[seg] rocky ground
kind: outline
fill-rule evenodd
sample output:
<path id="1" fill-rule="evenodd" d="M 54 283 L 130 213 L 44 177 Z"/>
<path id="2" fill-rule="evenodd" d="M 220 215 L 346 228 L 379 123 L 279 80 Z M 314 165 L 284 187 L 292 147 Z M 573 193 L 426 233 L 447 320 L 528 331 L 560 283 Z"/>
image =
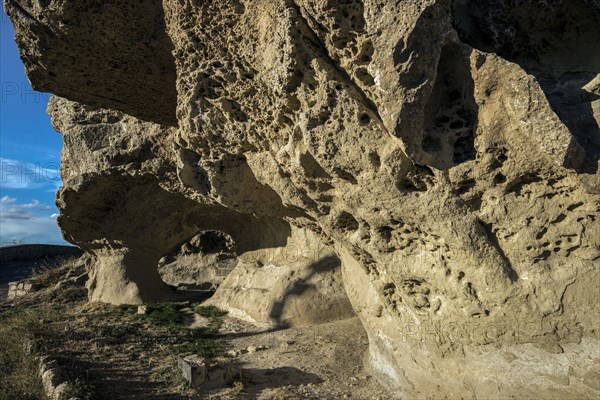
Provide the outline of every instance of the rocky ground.
<path id="1" fill-rule="evenodd" d="M 242 366 L 244 388 L 247 398 L 254 399 L 290 398 L 325 399 L 386 399 L 390 396 L 384 392 L 382 387 L 363 369 L 363 356 L 367 349 L 368 342 L 360 321 L 357 317 L 312 327 L 290 328 L 275 331 L 261 330 L 234 319 L 227 319 L 224 324 L 225 335 L 230 338 L 231 352 L 242 353 L 237 358 Z"/>
<path id="2" fill-rule="evenodd" d="M 363 358 L 368 346 L 366 335 L 357 317 L 312 327 L 291 327 L 275 329 L 250 324 L 194 302 L 149 305 L 144 314 L 138 314 L 138 308 L 133 306 L 114 306 L 88 303 L 86 289 L 70 282 L 64 275 L 73 275 L 73 264 L 58 270 L 51 270 L 33 279 L 41 289 L 13 301 L 0 303 L 0 340 L 21 340 L 29 342 L 30 356 L 45 356 L 60 367 L 61 374 L 71 387 L 71 395 L 81 399 L 295 399 L 384 399 L 388 397 L 376 381 L 363 368 Z M 237 372 L 234 379 L 210 390 L 190 388 L 177 366 L 177 355 L 196 354 L 232 367 Z M 19 375 L 17 362 L 13 370 L 0 370 L 1 398 L 43 398 L 38 376 L 30 376 L 31 383 L 18 385 L 24 378 Z M 3 365 L 16 353 L 7 348 L 0 353 Z M 10 347 L 18 348 L 20 343 L 12 343 Z M 14 334 L 24 328 L 23 335 Z"/>

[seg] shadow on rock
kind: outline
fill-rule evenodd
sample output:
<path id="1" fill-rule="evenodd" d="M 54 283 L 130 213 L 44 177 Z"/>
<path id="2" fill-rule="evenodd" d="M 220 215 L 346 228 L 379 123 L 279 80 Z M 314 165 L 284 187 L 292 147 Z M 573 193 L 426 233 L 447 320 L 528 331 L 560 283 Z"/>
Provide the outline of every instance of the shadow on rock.
<path id="1" fill-rule="evenodd" d="M 283 320 L 282 317 L 286 303 L 291 296 L 300 296 L 310 289 L 314 289 L 315 285 L 308 283 L 308 282 L 313 276 L 335 270 L 341 267 L 341 260 L 336 256 L 331 255 L 323 258 L 310 265 L 309 270 L 311 271 L 300 280 L 295 281 L 287 290 L 280 301 L 275 302 L 271 310 L 270 315 L 276 326 L 282 329 L 289 327 L 289 323 Z"/>

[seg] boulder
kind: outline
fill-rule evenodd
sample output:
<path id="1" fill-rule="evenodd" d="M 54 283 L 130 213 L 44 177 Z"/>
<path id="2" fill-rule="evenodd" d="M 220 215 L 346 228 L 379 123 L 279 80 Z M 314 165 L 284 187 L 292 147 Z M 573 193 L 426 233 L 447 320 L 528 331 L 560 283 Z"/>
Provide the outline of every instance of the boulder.
<path id="1" fill-rule="evenodd" d="M 189 355 L 185 356 L 178 356 L 177 360 L 178 366 L 184 378 L 188 383 L 190 387 L 205 390 L 209 390 L 217 388 L 221 388 L 232 383 L 234 379 L 239 376 L 239 368 L 232 364 L 222 364 L 213 361 L 212 363 L 196 355 Z"/>
<path id="2" fill-rule="evenodd" d="M 370 340 L 368 365 L 393 394 L 405 398 L 542 397 L 593 398 L 600 395 L 595 379 L 599 374 L 600 219 L 600 84 L 600 4 L 594 0 L 529 2 L 416 0 L 393 1 L 258 0 L 130 2 L 114 5 L 86 2 L 4 0 L 33 87 L 59 94 L 48 103 L 54 127 L 65 137 L 61 171 L 64 185 L 58 194 L 59 222 L 65 238 L 94 256 L 88 283 L 91 301 L 137 304 L 175 296 L 158 271 L 159 261 L 202 232 L 219 231 L 231 238 L 237 266 L 225 279 L 212 300 L 233 312 L 263 323 L 316 323 L 349 313 L 348 303 L 360 318 Z M 90 62 L 90 54 L 99 54 L 104 62 Z M 305 249 L 320 257 L 305 260 Z"/>
<path id="3" fill-rule="evenodd" d="M 277 329 L 293 325 L 315 325 L 356 316 L 344 289 L 341 272 L 341 262 L 334 252 L 309 230 L 294 228 L 285 246 L 257 250 L 244 253 L 239 258 L 238 264 L 218 288 L 215 293 L 206 303 L 227 311 L 229 315 L 268 327 Z"/>

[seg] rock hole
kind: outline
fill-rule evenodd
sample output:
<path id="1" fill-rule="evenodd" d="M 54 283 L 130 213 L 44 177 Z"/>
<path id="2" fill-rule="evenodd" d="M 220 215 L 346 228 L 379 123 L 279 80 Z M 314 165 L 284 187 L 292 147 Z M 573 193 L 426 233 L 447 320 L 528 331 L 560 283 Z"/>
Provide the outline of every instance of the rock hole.
<path id="1" fill-rule="evenodd" d="M 498 173 L 494 178 L 494 183 L 497 184 L 501 184 L 506 182 L 506 178 L 504 174 L 500 173 Z"/>
<path id="2" fill-rule="evenodd" d="M 380 156 L 375 152 L 371 152 L 370 154 L 369 152 L 369 160 L 372 166 L 378 169 L 380 168 L 381 164 Z"/>
<path id="3" fill-rule="evenodd" d="M 360 116 L 360 124 L 364 126 L 369 124 L 371 120 L 371 117 L 366 113 L 362 113 Z"/>
<path id="4" fill-rule="evenodd" d="M 377 232 L 381 238 L 385 241 L 389 243 L 391 240 L 392 236 L 393 228 L 392 228 L 388 226 L 381 226 L 383 227 L 378 228 Z"/>
<path id="5" fill-rule="evenodd" d="M 573 211 L 578 208 L 582 206 L 585 203 L 581 202 L 580 202 L 573 204 L 567 207 L 568 212 L 569 211 Z"/>
<path id="6" fill-rule="evenodd" d="M 339 230 L 346 233 L 351 232 L 358 230 L 359 226 L 358 222 L 350 213 L 343 211 L 337 217 L 334 223 L 334 227 Z"/>
<path id="7" fill-rule="evenodd" d="M 229 235 L 221 231 L 209 230 L 202 231 L 160 259 L 158 269 L 162 279 L 169 285 L 178 286 L 183 285 L 209 298 L 237 264 L 236 259 L 235 243 Z"/>

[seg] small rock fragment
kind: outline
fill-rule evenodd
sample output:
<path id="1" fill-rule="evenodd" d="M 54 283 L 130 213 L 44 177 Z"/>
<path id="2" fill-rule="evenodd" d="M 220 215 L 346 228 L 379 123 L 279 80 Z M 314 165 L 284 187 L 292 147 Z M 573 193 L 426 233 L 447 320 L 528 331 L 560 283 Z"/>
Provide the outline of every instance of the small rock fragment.
<path id="1" fill-rule="evenodd" d="M 191 387 L 197 387 L 201 385 L 206 381 L 207 377 L 207 369 L 205 360 L 195 355 L 184 357 L 178 357 L 178 365 L 183 374 L 184 377 L 188 382 Z"/>

